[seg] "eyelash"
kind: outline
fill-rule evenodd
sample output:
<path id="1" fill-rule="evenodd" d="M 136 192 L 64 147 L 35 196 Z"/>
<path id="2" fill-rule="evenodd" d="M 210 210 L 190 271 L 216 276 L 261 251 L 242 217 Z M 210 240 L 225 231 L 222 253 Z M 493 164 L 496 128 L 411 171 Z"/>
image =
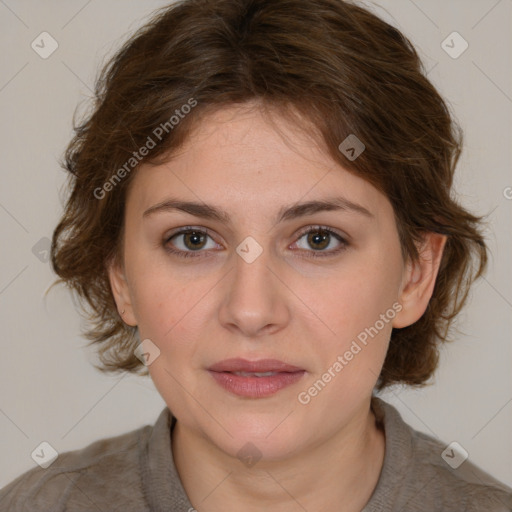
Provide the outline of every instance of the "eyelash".
<path id="1" fill-rule="evenodd" d="M 328 251 L 312 251 L 305 250 L 305 252 L 311 253 L 311 258 L 326 258 L 335 256 L 348 248 L 349 244 L 340 234 L 325 226 L 318 225 L 307 228 L 306 230 L 299 233 L 297 240 L 311 233 L 323 232 L 335 237 L 339 241 L 341 245 L 336 249 Z M 208 257 L 201 255 L 202 250 L 194 251 L 185 251 L 174 249 L 169 246 L 169 242 L 174 238 L 180 235 L 192 232 L 192 231 L 203 235 L 206 235 L 213 239 L 209 230 L 205 228 L 199 229 L 193 226 L 185 226 L 165 239 L 163 244 L 166 251 L 181 258 L 187 258 Z"/>

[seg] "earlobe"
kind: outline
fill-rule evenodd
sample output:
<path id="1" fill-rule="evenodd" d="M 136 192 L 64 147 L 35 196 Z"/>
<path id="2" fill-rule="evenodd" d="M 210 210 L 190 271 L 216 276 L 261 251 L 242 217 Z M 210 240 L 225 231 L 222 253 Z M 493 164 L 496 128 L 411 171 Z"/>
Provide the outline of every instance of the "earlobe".
<path id="1" fill-rule="evenodd" d="M 107 266 L 108 274 L 111 288 L 120 316 L 126 324 L 133 326 L 137 325 L 131 301 L 131 297 L 124 270 L 120 264 L 115 261 L 111 261 Z"/>
<path id="2" fill-rule="evenodd" d="M 432 296 L 444 249 L 447 239 L 446 235 L 442 235 L 435 233 L 429 232 L 424 235 L 423 242 L 419 250 L 419 257 L 417 261 L 408 261 L 400 293 L 398 300 L 402 306 L 402 310 L 397 314 L 392 324 L 394 328 L 402 328 L 411 325 L 421 318 L 425 311 Z"/>

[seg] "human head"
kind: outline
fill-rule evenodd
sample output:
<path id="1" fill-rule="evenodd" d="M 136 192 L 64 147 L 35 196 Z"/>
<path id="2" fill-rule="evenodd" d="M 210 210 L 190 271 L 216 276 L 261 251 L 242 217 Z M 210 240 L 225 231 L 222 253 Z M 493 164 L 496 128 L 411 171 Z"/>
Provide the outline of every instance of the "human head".
<path id="1" fill-rule="evenodd" d="M 260 100 L 262 106 L 298 123 L 311 122 L 310 136 L 318 138 L 332 159 L 382 192 L 392 204 L 404 260 L 416 260 L 423 233 L 433 232 L 448 236 L 436 284 L 425 314 L 413 324 L 392 330 L 387 356 L 377 385 L 381 388 L 397 382 L 419 385 L 427 381 L 437 365 L 438 344 L 446 339 L 448 326 L 465 302 L 470 282 L 484 270 L 487 250 L 478 229 L 478 220 L 453 200 L 451 192 L 454 171 L 461 149 L 461 138 L 446 105 L 423 72 L 417 53 L 401 33 L 369 12 L 351 3 L 334 0 L 241 1 L 225 0 L 214 1 L 202 0 L 179 2 L 163 10 L 129 40 L 105 68 L 97 84 L 95 111 L 79 126 L 66 154 L 65 167 L 70 171 L 72 191 L 62 220 L 54 232 L 51 261 L 57 274 L 71 285 L 91 309 L 92 317 L 88 337 L 99 346 L 105 368 L 136 371 L 144 367 L 133 353 L 138 341 L 136 328 L 126 325 L 118 313 L 109 282 L 107 264 L 120 255 L 126 195 L 142 160 L 146 164 L 163 162 L 187 142 L 188 135 L 206 116 L 229 106 Z M 338 147 L 352 133 L 365 144 L 365 150 L 352 161 Z M 132 155 L 144 147 L 150 149 L 143 159 Z"/>

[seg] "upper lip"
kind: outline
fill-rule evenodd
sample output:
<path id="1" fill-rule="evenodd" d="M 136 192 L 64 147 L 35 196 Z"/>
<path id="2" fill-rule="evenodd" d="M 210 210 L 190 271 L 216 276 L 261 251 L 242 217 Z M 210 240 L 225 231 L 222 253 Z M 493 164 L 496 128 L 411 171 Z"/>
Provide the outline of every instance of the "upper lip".
<path id="1" fill-rule="evenodd" d="M 263 359 L 251 361 L 240 358 L 233 358 L 231 359 L 223 360 L 209 367 L 209 371 L 222 372 L 291 372 L 304 371 L 303 369 L 283 362 L 275 359 Z"/>

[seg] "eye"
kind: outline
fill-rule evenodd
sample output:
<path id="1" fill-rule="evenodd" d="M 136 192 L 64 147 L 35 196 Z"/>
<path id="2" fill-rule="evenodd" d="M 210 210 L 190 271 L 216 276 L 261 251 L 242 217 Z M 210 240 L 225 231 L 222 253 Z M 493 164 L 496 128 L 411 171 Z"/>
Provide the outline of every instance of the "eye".
<path id="1" fill-rule="evenodd" d="M 200 229 L 192 226 L 185 226 L 176 232 L 166 237 L 163 243 L 165 250 L 170 253 L 182 258 L 195 257 L 205 257 L 209 254 L 207 250 L 216 249 L 218 244 L 215 243 L 208 230 L 204 228 Z M 349 244 L 340 234 L 329 228 L 322 226 L 314 226 L 309 228 L 301 233 L 298 240 L 295 244 L 303 251 L 309 253 L 307 257 L 327 257 L 336 255 L 347 248 Z M 306 243 L 312 250 L 302 247 L 301 248 L 299 243 L 303 238 Z M 334 244 L 336 246 L 330 250 L 324 250 Z M 212 241 L 208 246 L 208 238 Z"/>
<path id="2" fill-rule="evenodd" d="M 213 245 L 208 246 L 207 240 L 212 238 L 211 237 L 208 232 L 208 230 L 195 228 L 190 226 L 186 226 L 169 236 L 164 241 L 164 246 L 167 251 L 180 257 L 202 257 L 201 250 L 204 249 L 214 249 L 216 245 L 213 241 Z M 176 243 L 172 241 L 176 239 Z"/>
<path id="3" fill-rule="evenodd" d="M 306 245 L 314 249 L 312 251 L 307 248 L 301 247 L 307 252 L 312 253 L 308 256 L 315 257 L 327 257 L 336 255 L 347 248 L 349 244 L 341 235 L 329 228 L 322 226 L 309 227 L 304 233 L 303 231 L 296 245 L 304 238 Z M 327 251 L 326 248 L 333 245 L 334 242 L 335 248 Z"/>

